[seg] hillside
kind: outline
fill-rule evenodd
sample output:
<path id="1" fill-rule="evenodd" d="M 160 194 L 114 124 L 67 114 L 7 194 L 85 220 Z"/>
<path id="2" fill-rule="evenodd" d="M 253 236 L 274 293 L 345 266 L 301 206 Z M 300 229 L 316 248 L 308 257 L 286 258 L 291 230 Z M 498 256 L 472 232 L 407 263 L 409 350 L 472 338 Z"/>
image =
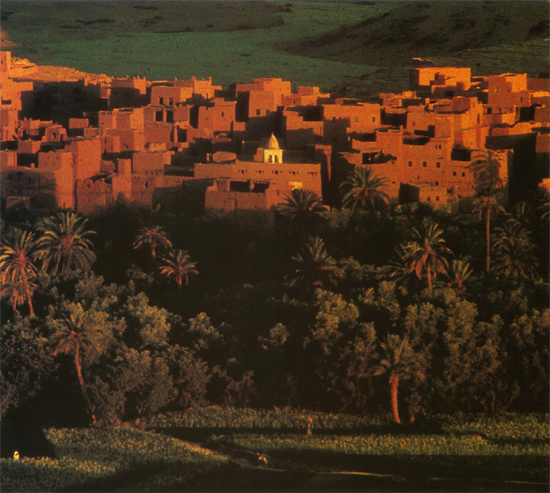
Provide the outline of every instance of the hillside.
<path id="1" fill-rule="evenodd" d="M 212 77 L 214 82 L 225 86 L 262 77 L 278 77 L 291 81 L 293 85 L 313 85 L 339 96 L 373 96 L 381 92 L 398 91 L 408 89 L 408 77 L 412 57 L 431 58 L 437 65 L 470 66 L 475 76 L 512 72 L 526 72 L 533 77 L 548 72 L 549 58 L 548 29 L 548 5 L 545 1 L 435 2 L 392 2 L 244 1 L 140 1 L 102 2 L 89 0 L 77 1 L 6 1 L 2 3 L 2 49 L 11 49 L 14 56 L 25 58 L 39 65 L 71 67 L 83 72 L 119 77 L 137 75 L 156 80 Z"/>
<path id="2" fill-rule="evenodd" d="M 245 1 L 225 2 L 175 1 L 150 2 L 140 1 L 106 2 L 92 0 L 76 1 L 46 1 L 17 2 L 6 0 L 2 7 L 2 29 L 10 33 L 12 38 L 24 40 L 26 45 L 44 41 L 44 30 L 47 30 L 49 43 L 71 39 L 101 39 L 115 34 L 157 33 L 216 32 L 270 28 L 284 23 L 280 15 L 282 9 L 267 2 L 249 2 Z"/>
<path id="3" fill-rule="evenodd" d="M 390 65 L 408 63 L 412 57 L 427 57 L 456 55 L 464 51 L 503 45 L 520 44 L 548 36 L 549 7 L 546 1 L 512 2 L 500 2 L 457 1 L 451 2 L 415 2 L 404 4 L 380 15 L 354 24 L 341 26 L 329 33 L 298 43 L 290 43 L 283 47 L 289 51 L 312 57 L 369 65 Z"/>

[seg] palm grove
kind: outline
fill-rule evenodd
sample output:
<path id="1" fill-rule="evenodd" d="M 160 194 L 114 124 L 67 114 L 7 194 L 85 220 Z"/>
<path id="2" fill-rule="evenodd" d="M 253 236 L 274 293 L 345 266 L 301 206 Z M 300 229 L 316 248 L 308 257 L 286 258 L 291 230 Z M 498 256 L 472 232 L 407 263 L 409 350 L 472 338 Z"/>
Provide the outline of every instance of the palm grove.
<path id="1" fill-rule="evenodd" d="M 220 215 L 166 214 L 120 202 L 87 219 L 69 211 L 48 215 L 14 208 L 4 212 L 0 261 L 2 281 L 1 412 L 3 418 L 39 419 L 53 424 L 110 426 L 151 413 L 207 405 L 271 407 L 288 406 L 335 412 L 384 412 L 398 423 L 437 413 L 470 412 L 548 412 L 548 196 L 529 197 L 506 212 L 500 205 L 503 188 L 498 179 L 498 164 L 489 151 L 473 165 L 479 185 L 469 213 L 452 215 L 417 204 L 397 206 L 384 194 L 385 180 L 361 166 L 340 186 L 341 208 L 329 210 L 313 192 L 296 188 L 278 208 L 275 231 L 266 234 Z"/>

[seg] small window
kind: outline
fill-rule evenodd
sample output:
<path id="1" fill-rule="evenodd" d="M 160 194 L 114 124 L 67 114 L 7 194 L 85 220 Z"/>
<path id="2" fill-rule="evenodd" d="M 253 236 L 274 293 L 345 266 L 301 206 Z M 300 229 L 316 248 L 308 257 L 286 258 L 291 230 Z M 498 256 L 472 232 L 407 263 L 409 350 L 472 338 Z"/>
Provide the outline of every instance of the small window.
<path id="1" fill-rule="evenodd" d="M 262 110 L 258 109 L 256 111 L 256 116 L 260 116 L 261 115 L 261 111 Z"/>
<path id="2" fill-rule="evenodd" d="M 431 200 L 431 199 L 428 195 L 427 200 L 429 203 Z"/>
<path id="3" fill-rule="evenodd" d="M 454 177 L 458 176 L 457 175 L 456 171 L 454 171 L 453 174 Z"/>
<path id="4" fill-rule="evenodd" d="M 221 113 L 222 118 L 223 117 L 225 116 L 225 115 L 223 111 Z"/>
<path id="5" fill-rule="evenodd" d="M 412 163 L 413 165 L 412 161 L 409 161 L 408 164 L 409 167 L 412 167 Z"/>
<path id="6" fill-rule="evenodd" d="M 462 177 L 465 177 L 465 172 L 462 172 Z"/>
<path id="7" fill-rule="evenodd" d="M 159 104 L 162 105 L 164 104 L 164 99 L 165 98 L 161 97 L 159 99 Z"/>
<path id="8" fill-rule="evenodd" d="M 436 201 L 439 201 L 439 196 L 436 196 Z"/>
<path id="9" fill-rule="evenodd" d="M 372 122 L 375 123 L 376 121 L 376 119 L 373 115 L 372 120 Z"/>
<path id="10" fill-rule="evenodd" d="M 173 100 L 174 102 L 173 98 L 169 98 L 169 105 L 173 105 Z"/>
<path id="11" fill-rule="evenodd" d="M 440 168 L 440 162 L 437 162 L 436 164 L 436 168 Z"/>
<path id="12" fill-rule="evenodd" d="M 426 168 L 427 167 L 427 163 L 425 160 L 423 163 L 423 167 Z"/>

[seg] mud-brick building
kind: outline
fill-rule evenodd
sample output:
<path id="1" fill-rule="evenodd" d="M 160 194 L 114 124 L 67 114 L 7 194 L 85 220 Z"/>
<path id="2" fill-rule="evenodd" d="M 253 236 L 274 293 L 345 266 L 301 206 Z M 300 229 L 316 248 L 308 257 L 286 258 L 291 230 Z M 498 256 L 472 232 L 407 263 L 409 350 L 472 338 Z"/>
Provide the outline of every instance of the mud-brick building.
<path id="1" fill-rule="evenodd" d="M 3 194 L 6 198 L 8 204 L 17 202 L 16 197 L 27 197 L 30 208 L 74 208 L 74 158 L 72 153 L 62 149 L 49 152 L 38 152 L 36 156 L 37 161 L 29 166 L 17 166 L 17 156 L 15 152 L 5 151 L 0 152 L 0 178 L 3 184 Z"/>
<path id="2" fill-rule="evenodd" d="M 148 84 L 147 79 L 140 77 L 126 77 L 124 78 L 113 78 L 108 86 L 103 88 L 102 95 L 106 100 L 108 109 L 130 107 L 140 107 L 149 104 Z"/>
<path id="3" fill-rule="evenodd" d="M 301 188 L 311 190 L 321 196 L 322 192 L 321 179 L 321 164 L 311 162 L 289 162 L 284 159 L 284 152 L 279 146 L 277 139 L 272 134 L 265 147 L 259 147 L 255 155 L 250 157 L 241 156 L 237 158 L 236 154 L 220 152 L 210 156 L 210 162 L 195 165 L 194 179 L 211 179 L 214 183 L 206 190 L 205 209 L 220 209 L 227 212 L 252 211 L 269 211 L 276 205 L 284 201 L 285 197 L 295 188 Z"/>
<path id="4" fill-rule="evenodd" d="M 519 107 L 526 107 L 531 105 L 531 98 L 530 93 L 527 87 L 527 74 L 503 74 L 501 75 L 488 77 L 487 104 L 489 109 L 497 108 L 501 109 L 505 107 L 508 112 L 519 111 Z"/>
<path id="5" fill-rule="evenodd" d="M 173 87 L 192 88 L 192 95 L 191 104 L 201 104 L 216 97 L 216 95 L 222 91 L 222 86 L 217 85 L 213 85 L 211 77 L 207 79 L 198 79 L 192 76 L 191 80 L 182 80 L 174 79 Z"/>
<path id="6" fill-rule="evenodd" d="M 235 97 L 237 101 L 237 108 L 236 119 L 240 122 L 246 122 L 246 138 L 252 140 L 257 140 L 276 131 L 277 125 L 277 116 L 278 108 L 282 106 L 284 97 L 291 95 L 291 83 L 278 78 L 262 78 L 253 80 L 252 84 L 236 84 L 235 89 Z"/>
<path id="7" fill-rule="evenodd" d="M 132 174 L 146 176 L 159 176 L 163 175 L 165 171 L 165 167 L 171 165 L 172 152 L 168 151 L 153 151 L 145 152 L 136 152 L 132 154 Z"/>
<path id="8" fill-rule="evenodd" d="M 434 137 L 412 134 L 402 129 L 386 128 L 375 131 L 374 139 L 362 141 L 356 140 L 352 142 L 353 151 L 340 153 L 334 167 L 335 180 L 340 181 L 358 166 L 369 166 L 374 172 L 387 180 L 386 192 L 391 198 L 408 201 L 416 199 L 444 205 L 450 198 L 458 202 L 475 194 L 475 179 L 471 164 L 484 151 L 455 147 L 452 136 Z M 501 162 L 501 179 L 505 184 L 508 179 L 508 172 L 512 165 L 513 151 L 503 150 L 496 153 L 497 157 Z M 442 189 L 447 191 L 444 195 Z"/>
<path id="9" fill-rule="evenodd" d="M 339 98 L 332 104 L 322 104 L 314 106 L 306 106 L 284 107 L 282 113 L 282 126 L 286 139 L 286 146 L 290 149 L 297 149 L 304 148 L 312 144 L 320 144 L 331 145 L 340 150 L 347 150 L 350 136 L 373 131 L 381 125 L 381 108 L 379 104 L 364 103 L 353 100 Z"/>
<path id="10" fill-rule="evenodd" d="M 34 82 L 16 81 L 15 77 L 21 77 L 29 73 L 36 72 L 37 67 L 26 60 L 12 59 L 11 52 L 4 51 L 0 53 L 0 130 L 2 142 L 16 139 L 17 130 L 19 126 L 19 119 L 23 117 L 33 105 L 34 101 Z"/>
<path id="11" fill-rule="evenodd" d="M 227 101 L 221 98 L 215 98 L 207 104 L 198 107 L 197 129 L 204 130 L 208 130 L 214 133 L 225 133 L 229 135 L 235 132 L 238 137 L 244 137 L 245 126 L 244 122 L 236 122 L 236 101 Z"/>
<path id="12" fill-rule="evenodd" d="M 192 99 L 193 93 L 193 87 L 185 87 L 169 85 L 165 85 L 160 83 L 153 83 L 151 89 L 150 104 L 158 106 L 173 106 L 179 104 L 186 103 Z"/>
<path id="13" fill-rule="evenodd" d="M 484 109 L 483 104 L 473 97 L 455 97 L 451 99 L 437 100 L 422 106 L 411 106 L 407 108 L 406 121 L 406 131 L 412 134 L 438 138 L 445 137 L 451 137 L 453 146 L 472 148 L 484 148 L 486 139 L 490 130 L 483 120 Z"/>
<path id="14" fill-rule="evenodd" d="M 115 155 L 120 153 L 136 151 L 141 151 L 145 149 L 145 133 L 144 112 L 144 108 L 118 108 L 111 111 L 100 111 L 98 118 L 99 134 L 93 127 L 84 133 L 87 135 L 93 134 L 102 136 L 102 153 L 109 155 Z"/>
<path id="15" fill-rule="evenodd" d="M 449 67 L 423 67 L 421 68 L 413 68 L 409 73 L 409 87 L 412 91 L 416 91 L 420 95 L 435 98 L 446 98 L 459 95 L 463 95 L 469 91 L 471 87 L 471 69 L 466 67 L 465 68 Z"/>
<path id="16" fill-rule="evenodd" d="M 299 86 L 296 93 L 291 93 L 293 94 L 283 96 L 282 101 L 282 106 L 286 107 L 289 106 L 315 106 L 324 103 L 329 103 L 331 100 L 331 95 L 328 93 L 320 93 L 319 87 L 315 86 Z"/>

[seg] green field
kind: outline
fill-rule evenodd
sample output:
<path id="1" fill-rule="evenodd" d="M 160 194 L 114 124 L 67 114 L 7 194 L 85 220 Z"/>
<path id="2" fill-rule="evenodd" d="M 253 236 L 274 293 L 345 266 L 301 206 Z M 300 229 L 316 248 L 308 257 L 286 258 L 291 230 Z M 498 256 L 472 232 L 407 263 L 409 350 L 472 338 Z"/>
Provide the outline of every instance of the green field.
<path id="1" fill-rule="evenodd" d="M 125 427 L 109 430 L 51 428 L 42 431 L 50 448 L 49 457 L 24 457 L 18 462 L 2 459 L 2 491 L 329 491 L 360 490 L 405 491 L 548 491 L 549 428 L 547 415 L 520 415 L 508 414 L 490 418 L 472 415 L 432 417 L 414 425 L 395 427 L 385 417 L 301 412 L 289 409 L 262 410 L 208 408 L 155 416 L 142 421 L 139 429 Z M 307 418 L 311 418 L 311 434 L 307 433 Z"/>
<path id="2" fill-rule="evenodd" d="M 277 44 L 316 36 L 348 21 L 367 18 L 393 7 L 381 5 L 374 7 L 328 3 L 295 3 L 291 12 L 283 12 L 285 2 L 275 2 L 259 7 L 242 19 L 256 2 L 248 2 L 244 9 L 230 9 L 225 18 L 216 19 L 216 2 L 206 2 L 177 22 L 177 15 L 182 8 L 188 9 L 194 2 L 153 2 L 160 10 L 152 11 L 131 8 L 132 2 L 123 2 L 124 8 L 109 8 L 93 2 L 82 2 L 96 8 L 76 9 L 73 5 L 68 12 L 63 9 L 55 10 L 43 4 L 3 2 L 3 12 L 13 12 L 1 26 L 19 46 L 11 48 L 14 55 L 28 58 L 37 64 L 67 66 L 93 73 L 103 73 L 114 76 L 138 75 L 145 76 L 150 80 L 212 76 L 215 83 L 225 86 L 235 82 L 250 82 L 252 78 L 267 77 L 280 77 L 297 85 L 317 85 L 328 88 L 373 72 L 375 68 L 343 61 L 324 61 L 287 52 L 277 48 Z M 145 29 L 140 19 L 156 16 L 163 16 L 162 24 Z M 274 16 L 285 21 L 281 26 L 270 27 L 265 18 Z M 75 21 L 93 22 L 94 18 L 115 21 L 84 25 Z M 231 25 L 230 17 L 236 19 Z"/>
<path id="3" fill-rule="evenodd" d="M 121 77 L 139 75 L 151 80 L 212 76 L 214 83 L 226 86 L 235 82 L 247 82 L 260 77 L 280 77 L 297 85 L 315 85 L 340 95 L 363 96 L 406 89 L 412 56 L 430 57 L 439 65 L 471 66 L 475 75 L 509 72 L 528 72 L 532 77 L 548 70 L 548 26 L 540 25 L 548 15 L 546 2 L 488 2 L 490 12 L 478 12 L 474 8 L 479 2 L 436 2 L 432 4 L 413 2 L 289 2 L 285 1 L 255 2 L 199 2 L 177 1 L 133 2 L 85 2 L 22 2 L 4 1 L 2 7 L 2 29 L 18 46 L 9 47 L 16 56 L 25 57 L 38 64 L 66 66 L 89 72 Z"/>

